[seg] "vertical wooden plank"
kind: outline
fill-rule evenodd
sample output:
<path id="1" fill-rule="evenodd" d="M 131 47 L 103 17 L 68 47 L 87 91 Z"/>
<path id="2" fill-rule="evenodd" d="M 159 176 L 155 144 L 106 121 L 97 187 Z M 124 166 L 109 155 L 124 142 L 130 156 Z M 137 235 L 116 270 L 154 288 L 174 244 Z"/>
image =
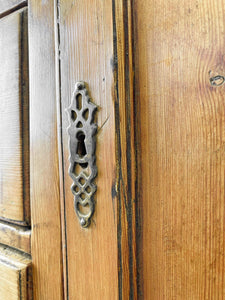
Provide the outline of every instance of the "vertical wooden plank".
<path id="1" fill-rule="evenodd" d="M 128 0 L 120 1 L 115 0 L 113 4 L 114 32 L 114 80 L 115 96 L 115 113 L 116 117 L 115 124 L 116 133 L 117 167 L 117 180 L 118 214 L 117 218 L 118 244 L 118 261 L 119 299 L 137 299 L 137 281 L 136 258 L 136 188 L 135 184 L 136 180 L 136 155 L 135 151 L 134 114 L 133 79 L 133 54 L 132 50 L 133 46 L 132 9 L 131 1 Z"/>
<path id="2" fill-rule="evenodd" d="M 67 275 L 68 299 L 118 299 L 117 230 L 116 168 L 115 145 L 115 118 L 113 98 L 114 90 L 113 63 L 113 34 L 112 1 L 81 1 L 60 1 L 60 47 L 61 81 L 62 121 L 62 134 L 64 171 L 65 205 L 65 239 L 67 266 L 66 271 Z M 96 162 L 98 169 L 98 175 L 95 181 L 97 185 L 96 202 L 96 207 L 91 226 L 85 229 L 81 227 L 74 210 L 74 199 L 70 188 L 72 181 L 68 174 L 69 161 L 68 140 L 66 129 L 69 123 L 64 109 L 70 105 L 73 90 L 76 82 L 81 80 L 87 83 L 93 101 L 99 108 L 97 113 L 98 125 L 96 157 Z"/>
<path id="3" fill-rule="evenodd" d="M 225 76 L 224 49 L 224 18 L 225 12 L 224 1 L 192 1 L 134 0 L 135 36 L 136 43 L 135 52 L 137 119 L 140 147 L 139 156 L 139 188 L 142 216 L 142 241 L 139 250 L 142 255 L 143 295 L 143 299 L 223 299 L 225 294 L 224 269 L 225 216 L 224 211 L 225 199 L 224 195 L 225 145 L 225 113 L 224 98 L 225 84 L 217 85 L 224 81 L 212 79 L 216 76 Z"/>
<path id="4" fill-rule="evenodd" d="M 34 299 L 63 299 L 62 263 L 61 258 L 61 235 L 60 212 L 59 183 L 58 160 L 57 133 L 56 89 L 55 43 L 54 26 L 54 1 L 41 1 L 31 0 L 29 3 L 29 42 L 30 86 L 30 137 L 31 165 L 30 169 L 31 177 L 31 205 L 32 235 L 31 250 L 33 263 Z"/>

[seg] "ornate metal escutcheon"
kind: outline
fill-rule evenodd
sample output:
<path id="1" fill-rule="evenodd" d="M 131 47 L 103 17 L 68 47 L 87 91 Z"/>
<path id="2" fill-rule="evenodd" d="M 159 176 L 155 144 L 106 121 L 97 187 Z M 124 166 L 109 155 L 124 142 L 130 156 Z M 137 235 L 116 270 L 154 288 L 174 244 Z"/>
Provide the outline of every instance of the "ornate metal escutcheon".
<path id="1" fill-rule="evenodd" d="M 69 148 L 70 154 L 69 159 L 70 163 L 69 170 L 69 174 L 73 181 L 71 188 L 74 198 L 74 203 L 75 211 L 82 227 L 88 227 L 90 224 L 90 220 L 94 212 L 95 203 L 93 197 L 97 187 L 93 181 L 97 174 L 97 168 L 95 164 L 96 159 L 95 154 L 96 143 L 95 136 L 97 129 L 97 125 L 94 121 L 94 116 L 97 109 L 97 106 L 91 102 L 89 95 L 84 82 L 77 82 L 75 85 L 75 89 L 73 93 L 71 104 L 67 109 L 69 121 L 69 127 L 67 128 L 69 136 Z"/>

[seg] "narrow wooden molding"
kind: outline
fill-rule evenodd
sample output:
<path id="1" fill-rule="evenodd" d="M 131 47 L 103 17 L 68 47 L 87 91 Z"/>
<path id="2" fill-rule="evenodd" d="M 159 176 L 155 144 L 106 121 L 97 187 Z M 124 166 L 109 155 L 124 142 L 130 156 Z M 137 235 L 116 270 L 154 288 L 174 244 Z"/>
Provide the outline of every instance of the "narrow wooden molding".
<path id="1" fill-rule="evenodd" d="M 136 215 L 135 211 L 136 201 L 135 192 L 136 174 L 135 143 L 134 120 L 133 74 L 132 33 L 132 9 L 130 0 L 113 0 L 113 6 L 114 28 L 114 52 L 115 104 L 117 151 L 117 184 L 118 206 L 118 263 L 119 299 L 137 299 L 137 282 L 136 275 L 137 271 L 136 262 Z"/>
<path id="2" fill-rule="evenodd" d="M 63 291 L 64 299 L 69 299 L 68 268 L 67 240 L 67 224 L 65 206 L 65 199 L 64 176 L 64 167 L 63 144 L 62 121 L 62 110 L 61 87 L 61 60 L 60 53 L 61 55 L 60 44 L 61 39 L 60 36 L 60 17 L 61 13 L 60 0 L 54 0 L 54 17 L 55 49 L 55 56 L 56 78 L 56 94 L 57 116 L 57 120 L 58 128 L 57 132 L 58 142 L 58 158 L 59 162 L 58 166 L 59 170 L 59 191 L 60 199 L 61 221 L 61 228 L 62 250 L 62 261 L 63 283 Z"/>
<path id="3" fill-rule="evenodd" d="M 94 298 L 101 299 L 118 299 L 117 248 L 117 201 L 115 193 L 116 170 L 115 149 L 115 126 L 113 94 L 114 79 L 112 69 L 113 48 L 112 11 L 111 0 L 104 1 L 100 0 L 95 1 L 81 0 L 74 1 L 60 1 L 60 20 L 58 20 L 60 29 L 58 35 L 60 42 L 59 68 L 61 69 L 61 82 L 59 86 L 61 94 L 61 116 L 62 122 L 59 126 L 62 138 L 62 158 L 64 177 L 64 186 L 60 193 L 65 196 L 62 200 L 62 217 L 65 221 L 64 225 L 65 233 L 63 237 L 64 265 L 64 282 L 67 283 L 66 291 L 68 299 L 90 299 Z M 91 224 L 88 228 L 82 228 L 79 223 L 74 212 L 73 197 L 71 190 L 72 180 L 68 174 L 69 164 L 68 137 L 66 129 L 69 125 L 65 109 L 69 106 L 76 81 L 86 81 L 93 102 L 99 107 L 96 115 L 98 127 L 96 138 L 96 164 L 98 168 L 98 175 L 96 179 L 97 191 L 95 197 L 96 205 Z M 68 269 L 66 266 L 68 260 Z"/>
<path id="4" fill-rule="evenodd" d="M 31 230 L 27 228 L 22 227 L 3 222 L 0 222 L 0 243 L 22 251 L 30 254 L 31 252 L 30 242 Z"/>

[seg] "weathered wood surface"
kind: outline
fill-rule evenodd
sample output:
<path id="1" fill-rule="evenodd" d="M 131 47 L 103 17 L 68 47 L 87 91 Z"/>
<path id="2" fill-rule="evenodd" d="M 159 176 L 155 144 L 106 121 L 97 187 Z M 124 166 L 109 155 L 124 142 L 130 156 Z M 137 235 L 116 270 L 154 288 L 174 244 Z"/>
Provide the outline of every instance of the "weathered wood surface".
<path id="1" fill-rule="evenodd" d="M 28 109 L 28 59 L 27 46 L 28 42 L 27 37 L 27 10 L 23 9 L 0 20 L 0 38 L 1 42 L 0 53 L 0 63 L 2 72 L 0 74 L 0 121 L 1 119 L 0 133 L 0 218 L 4 218 L 26 226 L 30 221 L 29 188 L 29 135 L 28 130 L 29 124 Z"/>
<path id="2" fill-rule="evenodd" d="M 139 284 L 143 287 L 139 295 L 140 299 L 223 299 L 225 294 L 224 270 L 225 214 L 224 180 L 225 160 L 225 113 L 224 99 L 225 85 L 217 86 L 213 84 L 212 78 L 217 75 L 225 76 L 224 44 L 225 16 L 224 1 L 187 1 L 139 0 L 134 2 L 135 39 L 135 81 L 137 112 L 136 122 L 139 136 L 138 140 L 140 212 L 139 220 L 142 224 L 141 238 L 138 242 L 139 248 Z"/>
<path id="3" fill-rule="evenodd" d="M 31 230 L 24 227 L 18 226 L 3 222 L 0 222 L 0 243 L 12 247 L 27 253 L 31 253 L 30 244 Z"/>

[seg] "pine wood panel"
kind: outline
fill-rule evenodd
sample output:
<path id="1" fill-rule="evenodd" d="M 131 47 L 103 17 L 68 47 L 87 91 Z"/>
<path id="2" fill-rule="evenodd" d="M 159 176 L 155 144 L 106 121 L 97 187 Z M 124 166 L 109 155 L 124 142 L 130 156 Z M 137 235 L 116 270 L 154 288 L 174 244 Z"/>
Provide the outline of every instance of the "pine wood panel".
<path id="1" fill-rule="evenodd" d="M 9 248 L 0 245 L 0 290 L 1 300 L 27 300 L 32 299 L 32 287 L 30 274 L 31 262 L 29 256 L 20 253 L 16 251 L 14 251 Z"/>
<path id="2" fill-rule="evenodd" d="M 135 38 L 135 77 L 137 112 L 138 141 L 140 146 L 138 152 L 139 164 L 140 222 L 142 222 L 142 237 L 139 241 L 139 283 L 142 287 L 139 298 L 148 299 L 224 299 L 225 292 L 224 273 L 225 211 L 224 212 L 225 122 L 224 97 L 225 85 L 218 86 L 212 85 L 210 78 L 217 75 L 225 76 L 224 43 L 224 0 L 187 1 L 139 0 L 134 2 Z"/>
<path id="3" fill-rule="evenodd" d="M 60 42 L 62 121 L 63 151 L 65 191 L 65 238 L 64 243 L 66 251 L 65 256 L 65 273 L 67 273 L 67 296 L 71 299 L 118 299 L 117 234 L 117 210 L 116 189 L 115 128 L 113 95 L 114 91 L 113 70 L 113 34 L 112 5 L 111 1 L 100 1 L 60 1 Z M 68 174 L 69 161 L 68 140 L 66 129 L 69 125 L 65 109 L 71 104 L 71 98 L 75 83 L 81 80 L 87 82 L 93 102 L 99 106 L 97 114 L 98 126 L 96 155 L 98 171 L 98 175 L 95 181 L 97 185 L 96 206 L 91 226 L 86 229 L 81 228 L 74 209 L 74 199 L 70 188 L 72 181 Z"/>
<path id="4" fill-rule="evenodd" d="M 27 9 L 16 12 L 0 20 L 0 38 L 1 42 L 0 53 L 0 63 L 2 72 L 0 74 L 0 118 L 1 122 L 0 131 L 0 217 L 15 221 L 21 224 L 28 224 L 30 216 L 29 195 L 29 164 L 28 109 L 28 91 L 27 30 Z"/>
<path id="5" fill-rule="evenodd" d="M 0 243 L 17 249 L 27 253 L 31 252 L 30 246 L 30 242 L 31 230 L 24 227 L 9 224 L 9 223 L 0 222 Z"/>
<path id="6" fill-rule="evenodd" d="M 30 83 L 30 153 L 31 197 L 31 218 L 32 222 L 31 249 L 33 268 L 34 294 L 34 299 L 48 300 L 51 299 L 63 299 L 63 279 L 62 275 L 61 238 L 60 208 L 59 185 L 58 156 L 57 123 L 56 96 L 56 79 L 55 50 L 54 11 L 55 7 L 53 1 L 41 1 L 31 0 L 28 7 L 29 37 L 29 61 Z"/>

